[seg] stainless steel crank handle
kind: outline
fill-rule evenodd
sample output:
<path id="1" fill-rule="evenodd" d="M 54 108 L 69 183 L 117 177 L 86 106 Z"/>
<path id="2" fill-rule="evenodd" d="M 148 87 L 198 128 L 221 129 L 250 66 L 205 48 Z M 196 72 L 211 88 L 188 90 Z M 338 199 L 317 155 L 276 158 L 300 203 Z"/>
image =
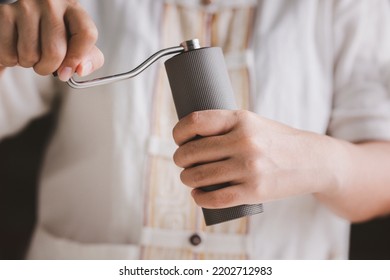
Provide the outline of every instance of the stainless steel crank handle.
<path id="1" fill-rule="evenodd" d="M 180 53 L 186 50 L 186 48 L 182 43 L 180 46 L 164 49 L 157 52 L 151 56 L 141 64 L 132 70 L 124 73 L 93 79 L 92 80 L 78 81 L 74 80 L 72 76 L 67 83 L 70 87 L 76 89 L 81 89 L 108 84 L 114 82 L 131 78 L 139 74 L 156 61 L 160 58 L 167 55 L 178 53 Z M 198 39 L 195 39 L 190 41 L 192 42 Z"/>

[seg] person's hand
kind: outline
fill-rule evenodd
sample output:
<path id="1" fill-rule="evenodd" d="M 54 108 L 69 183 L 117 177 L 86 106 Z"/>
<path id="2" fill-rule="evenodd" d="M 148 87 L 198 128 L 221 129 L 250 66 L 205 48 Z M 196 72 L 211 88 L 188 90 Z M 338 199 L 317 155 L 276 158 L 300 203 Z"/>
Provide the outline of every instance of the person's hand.
<path id="1" fill-rule="evenodd" d="M 12 4 L 0 4 L 0 72 L 6 67 L 19 65 L 26 68 L 32 67 L 37 74 L 48 75 L 56 71 L 60 79 L 64 81 L 68 80 L 75 72 L 82 77 L 89 74 L 103 65 L 104 61 L 103 53 L 95 46 L 97 38 L 97 30 L 92 20 L 76 0 L 20 0 Z"/>
<path id="2" fill-rule="evenodd" d="M 196 203 L 200 206 L 207 208 L 222 208 L 245 204 L 252 204 L 279 199 L 301 194 L 318 192 L 325 188 L 335 185 L 335 176 L 332 169 L 334 165 L 326 158 L 326 148 L 331 142 L 328 137 L 294 129 L 285 125 L 266 119 L 248 111 L 211 110 L 195 112 L 181 119 L 173 130 L 173 137 L 179 146 L 174 155 L 174 161 L 180 167 L 184 168 L 181 174 L 182 182 L 193 189 L 191 193 Z M 216 191 L 204 192 L 199 187 L 215 185 L 228 182 L 230 186 Z"/>

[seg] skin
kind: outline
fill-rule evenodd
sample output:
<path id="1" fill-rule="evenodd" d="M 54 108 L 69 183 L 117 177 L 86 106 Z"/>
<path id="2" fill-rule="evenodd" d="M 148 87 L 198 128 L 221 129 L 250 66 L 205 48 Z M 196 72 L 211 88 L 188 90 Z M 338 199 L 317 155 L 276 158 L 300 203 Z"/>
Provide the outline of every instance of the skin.
<path id="1" fill-rule="evenodd" d="M 216 110 L 192 113 L 180 120 L 173 130 L 173 136 L 179 147 L 174 155 L 175 164 L 183 168 L 181 179 L 183 183 L 192 188 L 192 196 L 198 205 L 207 208 L 222 208 L 244 204 L 260 203 L 305 194 L 311 194 L 337 214 L 355 222 L 390 213 L 390 173 L 388 169 L 390 158 L 390 142 L 368 141 L 361 143 L 350 143 L 322 135 L 295 129 L 280 123 L 269 120 L 248 111 L 236 111 Z M 61 80 L 66 81 L 75 73 L 81 76 L 89 74 L 103 65 L 104 61 L 103 55 L 96 46 L 97 30 L 92 21 L 76 0 L 21 0 L 11 5 L 0 5 L 0 74 L 8 67 L 19 65 L 33 70 L 40 75 L 48 75 L 57 70 Z M 203 192 L 199 187 L 218 184 L 229 183 L 230 187 L 211 192 Z"/>
<path id="2" fill-rule="evenodd" d="M 18 65 L 27 68 L 33 68 L 35 72 L 41 75 L 48 75 L 56 71 L 61 81 L 66 81 L 75 73 L 81 76 L 87 75 L 102 66 L 104 62 L 103 54 L 95 45 L 98 33 L 94 23 L 78 2 L 74 0 L 59 1 L 55 0 L 20 0 L 12 4 L 0 5 L 0 24 L 1 28 L 0 39 L 0 74 L 4 72 L 4 68 Z"/>
<path id="3" fill-rule="evenodd" d="M 237 111 L 215 110 L 195 112 L 181 119 L 173 130 L 173 137 L 179 146 L 174 155 L 174 162 L 182 168 L 181 181 L 193 189 L 191 193 L 197 205 L 207 208 L 220 208 L 271 201 L 304 194 L 311 194 L 339 215 L 355 222 L 390 213 L 390 174 L 388 170 L 390 159 L 390 142 L 370 141 L 354 144 L 323 135 L 296 129 L 264 118 L 248 111 Z M 199 187 L 218 184 L 229 183 L 230 187 L 211 192 L 203 192 Z M 198 135 L 203 137 L 194 139 Z"/>

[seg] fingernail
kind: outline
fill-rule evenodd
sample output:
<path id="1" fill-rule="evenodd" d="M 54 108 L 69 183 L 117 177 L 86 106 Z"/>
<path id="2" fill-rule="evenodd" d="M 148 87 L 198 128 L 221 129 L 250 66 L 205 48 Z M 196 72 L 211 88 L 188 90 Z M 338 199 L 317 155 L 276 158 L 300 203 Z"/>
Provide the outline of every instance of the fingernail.
<path id="1" fill-rule="evenodd" d="M 73 74 L 72 68 L 70 67 L 64 67 L 58 74 L 58 78 L 63 81 L 68 81 Z"/>
<path id="2" fill-rule="evenodd" d="M 81 76 L 85 76 L 91 73 L 92 71 L 92 65 L 91 61 L 87 61 L 86 63 L 83 63 L 81 71 Z"/>

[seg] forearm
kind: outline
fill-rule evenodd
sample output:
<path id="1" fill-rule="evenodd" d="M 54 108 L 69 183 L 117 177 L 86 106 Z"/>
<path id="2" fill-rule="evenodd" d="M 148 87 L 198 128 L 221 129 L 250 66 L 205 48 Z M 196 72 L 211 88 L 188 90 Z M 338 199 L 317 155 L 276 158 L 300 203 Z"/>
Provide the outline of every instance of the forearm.
<path id="1" fill-rule="evenodd" d="M 321 191 L 315 194 L 318 199 L 334 211 L 339 215 L 355 222 L 364 221 L 379 216 L 390 214 L 390 142 L 377 142 L 375 141 L 357 144 L 350 143 L 338 140 L 334 140 L 334 144 L 329 155 L 333 162 L 332 166 L 336 181 L 336 186 L 330 186 L 322 192 Z"/>

